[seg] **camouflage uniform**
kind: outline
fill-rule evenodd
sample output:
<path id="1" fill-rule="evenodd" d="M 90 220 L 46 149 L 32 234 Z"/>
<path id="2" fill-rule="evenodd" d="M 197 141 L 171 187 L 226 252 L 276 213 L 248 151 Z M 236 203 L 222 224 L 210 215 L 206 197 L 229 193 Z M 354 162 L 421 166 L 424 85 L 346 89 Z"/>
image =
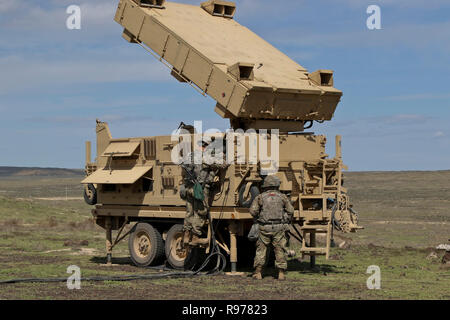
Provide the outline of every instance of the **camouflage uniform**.
<path id="1" fill-rule="evenodd" d="M 271 189 L 257 196 L 253 202 L 250 209 L 250 213 L 256 220 L 259 225 L 259 237 L 256 246 L 256 253 L 254 261 L 254 267 L 261 270 L 264 266 L 266 262 L 267 250 L 270 245 L 273 244 L 276 261 L 275 266 L 280 270 L 287 270 L 287 240 L 286 233 L 289 229 L 294 211 L 294 209 L 288 197 L 275 189 Z M 277 180 L 275 188 L 279 186 L 279 180 Z"/>
<path id="2" fill-rule="evenodd" d="M 224 169 L 229 165 L 223 164 L 205 164 L 207 163 L 197 164 L 194 163 L 194 157 L 195 153 L 192 153 L 187 156 L 192 160 L 191 164 L 185 165 L 185 169 L 191 173 L 186 175 L 187 180 L 192 180 L 191 177 L 195 177 L 198 183 L 200 183 L 203 189 L 204 201 L 199 200 L 194 197 L 194 186 L 192 181 L 186 181 L 186 213 L 183 230 L 191 232 L 198 236 L 202 236 L 202 230 L 206 223 L 208 216 L 207 216 L 210 203 L 210 199 L 211 189 L 215 178 L 219 170 Z"/>

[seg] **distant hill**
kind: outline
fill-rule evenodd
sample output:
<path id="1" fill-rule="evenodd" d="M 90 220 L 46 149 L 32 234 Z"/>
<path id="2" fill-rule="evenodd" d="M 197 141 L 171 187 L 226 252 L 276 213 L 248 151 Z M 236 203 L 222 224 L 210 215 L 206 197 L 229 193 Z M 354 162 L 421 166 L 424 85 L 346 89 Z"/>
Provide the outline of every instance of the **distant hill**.
<path id="1" fill-rule="evenodd" d="M 53 168 L 26 167 L 12 167 L 0 166 L 0 177 L 17 176 L 79 176 L 84 174 L 84 170 L 80 169 L 75 169 Z"/>

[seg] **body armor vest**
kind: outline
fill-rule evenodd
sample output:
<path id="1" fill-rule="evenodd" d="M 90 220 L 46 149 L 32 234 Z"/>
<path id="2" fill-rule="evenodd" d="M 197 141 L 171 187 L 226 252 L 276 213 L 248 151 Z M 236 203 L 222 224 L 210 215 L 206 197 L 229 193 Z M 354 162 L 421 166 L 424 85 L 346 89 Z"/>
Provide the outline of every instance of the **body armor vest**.
<path id="1" fill-rule="evenodd" d="M 261 195 L 261 207 L 262 209 L 258 219 L 259 222 L 263 223 L 271 224 L 269 223 L 279 224 L 284 222 L 285 210 L 284 200 L 282 194 L 276 191 L 267 191 Z"/>

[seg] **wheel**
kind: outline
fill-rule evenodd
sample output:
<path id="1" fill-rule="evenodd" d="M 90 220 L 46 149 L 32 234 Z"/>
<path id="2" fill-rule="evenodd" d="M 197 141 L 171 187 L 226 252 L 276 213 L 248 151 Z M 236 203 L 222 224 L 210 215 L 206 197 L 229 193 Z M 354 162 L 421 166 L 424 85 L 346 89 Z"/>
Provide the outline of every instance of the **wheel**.
<path id="1" fill-rule="evenodd" d="M 183 238 L 183 225 L 177 224 L 171 227 L 168 232 L 165 243 L 165 254 L 168 262 L 174 269 L 183 270 L 192 270 L 198 265 L 200 256 L 200 250 L 196 248 L 192 248 L 188 247 L 182 251 L 177 252 L 177 248 L 180 244 Z"/>
<path id="2" fill-rule="evenodd" d="M 136 266 L 143 267 L 159 264 L 164 256 L 164 242 L 161 235 L 154 227 L 147 223 L 138 223 L 135 227 L 129 238 L 129 250 L 131 259 Z"/>
<path id="3" fill-rule="evenodd" d="M 239 190 L 239 204 L 240 206 L 245 208 L 249 208 L 253 202 L 253 201 L 260 193 L 259 188 L 256 186 L 252 185 L 249 191 L 249 196 L 248 194 L 247 198 L 244 198 L 244 194 L 246 185 L 244 183 Z"/>
<path id="4" fill-rule="evenodd" d="M 92 184 L 88 184 L 84 189 L 84 199 L 86 203 L 90 205 L 94 205 L 97 204 L 97 191 L 94 185 Z"/>

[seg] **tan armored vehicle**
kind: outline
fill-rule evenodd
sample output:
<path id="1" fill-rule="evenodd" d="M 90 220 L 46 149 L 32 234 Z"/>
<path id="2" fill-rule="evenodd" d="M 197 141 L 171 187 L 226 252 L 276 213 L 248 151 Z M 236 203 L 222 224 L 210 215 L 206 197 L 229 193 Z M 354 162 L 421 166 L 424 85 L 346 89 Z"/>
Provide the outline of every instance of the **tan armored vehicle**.
<path id="1" fill-rule="evenodd" d="M 220 116 L 230 119 L 231 129 L 255 129 L 259 151 L 262 141 L 268 144 L 268 153 L 272 152 L 270 131 L 275 128 L 279 133 L 276 147 L 279 151 L 278 170 L 276 174 L 281 180 L 281 191 L 289 195 L 295 207 L 293 235 L 302 242 L 301 254 L 310 256 L 313 264 L 315 255 L 329 255 L 333 226 L 345 232 L 353 232 L 360 228 L 343 185 L 342 171 L 345 167 L 342 162 L 340 136 L 336 137 L 336 154 L 333 159 L 325 153 L 326 137 L 305 132 L 316 121 L 321 123 L 332 118 L 342 93 L 333 87 L 333 71 L 321 70 L 311 73 L 233 19 L 236 8 L 235 3 L 224 1 L 209 1 L 197 6 L 154 0 L 121 0 L 114 19 L 124 27 L 123 37 L 131 43 L 137 43 L 169 67 L 172 75 L 181 82 L 186 82 L 205 95 L 217 100 L 216 111 Z M 180 189 L 185 174 L 180 166 L 172 161 L 172 153 L 180 141 L 167 136 L 113 139 L 107 124 L 97 121 L 97 150 L 95 162 L 91 162 L 90 143 L 87 143 L 85 198 L 88 203 L 95 206 L 92 212 L 98 225 L 106 229 L 106 248 L 109 261 L 114 246 L 127 235 L 123 231 L 127 224 L 137 223 L 130 231 L 129 246 L 132 261 L 139 266 L 146 266 L 160 262 L 165 258 L 174 268 L 184 268 L 202 260 L 198 250 L 175 250 L 182 237 L 182 226 L 185 213 L 185 201 L 180 198 Z M 215 185 L 210 213 L 217 243 L 229 257 L 232 271 L 236 270 L 237 257 L 254 257 L 254 244 L 247 241 L 247 234 L 253 222 L 247 208 L 259 192 L 264 176 L 261 172 L 263 164 L 259 162 L 254 163 L 247 152 L 244 160 L 236 161 L 219 174 Z M 244 140 L 232 139 L 231 150 L 227 149 L 227 154 L 237 160 L 239 146 L 250 152 L 251 139 L 248 135 Z M 316 241 L 316 233 L 325 233 L 325 245 L 318 247 Z M 196 133 L 190 128 L 193 149 Z M 212 228 L 208 223 L 208 236 L 211 240 Z M 118 230 L 116 238 L 112 241 L 112 230 Z"/>

